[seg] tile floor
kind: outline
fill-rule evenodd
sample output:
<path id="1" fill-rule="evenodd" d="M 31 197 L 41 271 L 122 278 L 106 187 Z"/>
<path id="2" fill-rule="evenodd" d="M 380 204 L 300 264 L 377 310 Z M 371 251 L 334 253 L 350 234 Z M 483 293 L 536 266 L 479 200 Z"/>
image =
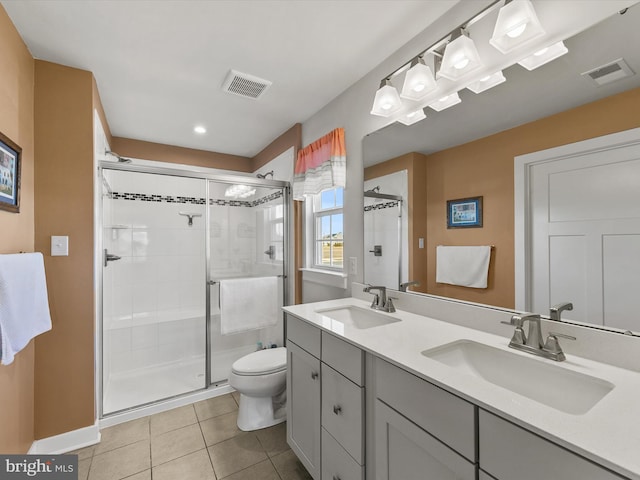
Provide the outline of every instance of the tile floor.
<path id="1" fill-rule="evenodd" d="M 253 432 L 241 432 L 236 425 L 238 398 L 235 393 L 218 397 L 104 429 L 100 444 L 72 452 L 79 455 L 79 480 L 222 480 L 307 480 L 311 478 L 286 443 L 286 423 Z"/>

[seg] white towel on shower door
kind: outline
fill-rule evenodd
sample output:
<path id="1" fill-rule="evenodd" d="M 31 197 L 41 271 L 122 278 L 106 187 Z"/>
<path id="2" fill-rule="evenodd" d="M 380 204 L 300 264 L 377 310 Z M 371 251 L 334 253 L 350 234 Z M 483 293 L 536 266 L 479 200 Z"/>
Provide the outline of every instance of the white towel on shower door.
<path id="1" fill-rule="evenodd" d="M 279 316 L 278 309 L 278 277 L 272 276 L 270 277 L 252 277 L 221 280 L 220 285 L 221 334 L 225 335 L 272 326 L 277 324 Z"/>
<path id="2" fill-rule="evenodd" d="M 487 288 L 487 281 L 491 250 L 491 246 L 437 246 L 436 251 L 436 282 L 475 288 Z"/>

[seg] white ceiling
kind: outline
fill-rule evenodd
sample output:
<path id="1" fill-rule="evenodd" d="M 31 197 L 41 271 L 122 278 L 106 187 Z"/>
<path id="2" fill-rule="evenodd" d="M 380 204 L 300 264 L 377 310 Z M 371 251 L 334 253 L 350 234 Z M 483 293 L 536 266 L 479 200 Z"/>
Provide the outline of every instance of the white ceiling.
<path id="1" fill-rule="evenodd" d="M 92 71 L 95 76 L 110 128 L 116 136 L 252 157 L 295 123 L 305 121 L 459 1 L 449 0 L 213 0 L 206 1 L 153 0 L 102 0 L 1 0 L 2 4 L 35 58 Z M 220 87 L 230 68 L 274 82 L 265 94 L 256 101 L 222 92 Z M 205 135 L 194 135 L 193 128 L 197 123 L 209 129 Z"/>

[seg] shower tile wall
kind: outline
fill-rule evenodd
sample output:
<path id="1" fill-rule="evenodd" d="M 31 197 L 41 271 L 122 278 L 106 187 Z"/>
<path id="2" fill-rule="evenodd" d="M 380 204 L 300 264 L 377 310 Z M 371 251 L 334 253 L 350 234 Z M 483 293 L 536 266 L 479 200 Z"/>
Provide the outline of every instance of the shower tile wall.
<path id="1" fill-rule="evenodd" d="M 105 176 L 114 193 L 113 198 L 106 197 L 103 202 L 104 246 L 110 253 L 123 257 L 118 261 L 110 262 L 104 272 L 104 377 L 108 379 L 143 369 L 181 361 L 191 361 L 204 356 L 205 270 L 205 206 L 202 200 L 205 196 L 205 184 L 203 180 L 114 171 L 105 171 Z M 193 226 L 188 225 L 188 218 L 179 212 L 202 215 L 193 219 Z M 202 377 L 200 388 L 205 385 Z"/>

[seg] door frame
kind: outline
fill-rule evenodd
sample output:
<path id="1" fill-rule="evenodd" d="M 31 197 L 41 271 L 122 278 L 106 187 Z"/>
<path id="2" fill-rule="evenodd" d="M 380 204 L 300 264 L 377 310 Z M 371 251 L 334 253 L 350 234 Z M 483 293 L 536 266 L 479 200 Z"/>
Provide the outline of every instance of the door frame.
<path id="1" fill-rule="evenodd" d="M 531 269 L 532 258 L 531 251 L 532 240 L 531 223 L 531 197 L 530 192 L 531 172 L 534 166 L 544 163 L 560 161 L 570 158 L 598 152 L 603 152 L 640 144 L 640 128 L 635 128 L 556 147 L 514 157 L 514 231 L 515 275 L 514 281 L 515 289 L 515 309 L 521 311 L 529 311 L 531 307 L 531 288 L 532 284 Z"/>

